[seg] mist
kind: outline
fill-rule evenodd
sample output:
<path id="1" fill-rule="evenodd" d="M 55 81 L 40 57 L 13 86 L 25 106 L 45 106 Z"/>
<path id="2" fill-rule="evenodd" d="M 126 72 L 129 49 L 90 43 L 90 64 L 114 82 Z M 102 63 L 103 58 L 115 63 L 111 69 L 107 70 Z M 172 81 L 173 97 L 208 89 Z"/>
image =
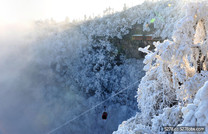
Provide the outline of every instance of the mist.
<path id="1" fill-rule="evenodd" d="M 116 62 L 118 55 L 116 48 L 106 40 L 97 44 L 103 46 L 103 50 L 92 53 L 95 43 L 91 39 L 92 29 L 102 32 L 106 27 L 100 27 L 95 18 L 87 21 L 77 21 L 77 19 L 83 18 L 86 12 L 88 17 L 101 14 L 110 4 L 103 1 L 102 7 L 99 8 L 99 12 L 96 13 L 92 10 L 98 10 L 94 7 L 88 13 L 88 9 L 93 6 L 94 0 L 87 6 L 82 6 L 78 3 L 72 4 L 64 4 L 65 1 L 59 2 L 60 6 L 55 2 L 43 1 L 45 2 L 26 2 L 23 0 L 14 7 L 10 5 L 11 1 L 2 1 L 0 8 L 0 15 L 5 18 L 1 19 L 0 28 L 0 134 L 45 134 L 51 132 L 59 134 L 98 134 L 109 134 L 116 130 L 119 124 L 123 121 L 135 115 L 137 109 L 135 96 L 136 94 L 137 85 L 134 85 L 131 89 L 99 106 L 93 107 L 96 105 L 140 78 L 145 74 L 136 73 L 143 67 L 142 60 L 131 59 L 123 60 L 121 65 L 117 66 L 118 63 L 109 63 L 111 58 L 115 58 L 111 62 Z M 109 72 L 109 69 L 96 72 L 95 67 L 100 65 L 99 61 L 107 65 L 112 64 L 114 66 Z M 125 1 L 118 6 L 118 2 L 114 1 L 115 10 L 122 9 Z M 102 120 L 102 111 L 107 111 L 109 115 L 108 120 Z M 94 108 L 79 118 L 75 118 L 92 107 Z M 104 55 L 112 52 L 116 54 L 111 57 Z M 67 15 L 71 21 L 67 20 L 63 21 Z M 73 120 L 63 126 L 68 120 Z M 105 87 L 100 85 L 105 82 Z M 79 6 L 79 9 L 71 8 Z M 102 56 L 107 56 L 103 59 L 102 60 Z M 102 108 L 107 105 L 106 109 Z M 44 18 L 52 18 L 46 20 Z M 106 45 L 108 49 L 105 51 Z"/>
<path id="2" fill-rule="evenodd" d="M 18 25 L 6 29 L 4 26 L 6 32 L 1 32 L 0 47 L 0 99 L 0 134 L 36 134 L 47 133 L 55 129 L 67 121 L 72 119 L 91 108 L 96 104 L 102 101 L 101 99 L 92 96 L 90 97 L 83 93 L 81 89 L 80 84 L 76 82 L 74 76 L 82 74 L 77 71 L 79 62 L 80 49 L 87 47 L 87 40 L 84 36 L 80 39 L 79 35 L 81 34 L 76 26 L 63 27 L 57 26 L 48 29 L 44 27 L 38 28 L 34 23 L 26 26 Z M 70 133 L 82 134 L 89 133 L 93 134 L 102 133 L 111 133 L 124 120 L 132 116 L 135 112 L 125 106 L 107 101 L 109 115 L 109 119 L 106 121 L 101 119 L 101 115 L 103 111 L 103 105 L 96 107 L 84 115 L 64 126 L 53 133 L 61 134 Z M 68 62 L 67 68 L 58 67 L 66 62 Z M 65 76 L 61 75 L 65 69 L 70 70 Z M 66 47 L 66 51 L 63 52 L 63 47 Z M 62 57 L 67 57 L 64 59 L 59 60 Z M 59 66 L 56 61 L 60 63 Z"/>
<path id="3" fill-rule="evenodd" d="M 53 78 L 54 76 L 52 70 L 46 66 L 42 65 L 41 66 L 36 64 L 35 60 L 41 58 L 41 54 L 40 57 L 35 57 L 34 52 L 31 48 L 34 41 L 34 39 L 30 38 L 29 33 L 32 33 L 32 28 L 25 27 L 21 27 L 17 24 L 12 31 L 6 32 L 2 37 L 0 41 L 1 45 L 0 46 L 1 53 L 0 54 L 0 103 L 1 106 L 0 111 L 0 132 L 3 134 L 8 134 L 45 133 L 54 126 L 55 127 L 59 122 L 64 121 L 62 115 L 63 117 L 65 112 L 68 116 L 74 110 L 78 113 L 82 104 L 76 105 L 77 104 L 83 102 L 83 97 L 77 95 L 70 90 L 64 89 L 59 86 L 60 83 L 56 82 Z M 76 88 L 75 86 L 72 88 Z"/>

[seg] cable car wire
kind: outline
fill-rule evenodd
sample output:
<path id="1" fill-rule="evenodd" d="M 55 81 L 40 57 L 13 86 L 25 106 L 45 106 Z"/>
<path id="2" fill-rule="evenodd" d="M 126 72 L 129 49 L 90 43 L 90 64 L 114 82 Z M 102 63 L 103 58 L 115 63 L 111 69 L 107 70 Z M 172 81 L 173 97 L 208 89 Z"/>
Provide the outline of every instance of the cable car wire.
<path id="1" fill-rule="evenodd" d="M 51 134 L 65 126 L 71 122 L 77 119 L 83 115 L 84 115 L 93 109 L 97 107 L 107 101 L 116 96 L 122 92 L 126 90 L 133 85 L 139 82 L 139 80 L 137 81 L 132 84 L 131 84 L 125 88 L 114 94 L 110 96 L 110 97 L 103 101 L 97 104 L 91 108 L 83 112 L 79 115 L 70 120 L 67 121 L 61 125 L 48 132 L 47 134 Z"/>

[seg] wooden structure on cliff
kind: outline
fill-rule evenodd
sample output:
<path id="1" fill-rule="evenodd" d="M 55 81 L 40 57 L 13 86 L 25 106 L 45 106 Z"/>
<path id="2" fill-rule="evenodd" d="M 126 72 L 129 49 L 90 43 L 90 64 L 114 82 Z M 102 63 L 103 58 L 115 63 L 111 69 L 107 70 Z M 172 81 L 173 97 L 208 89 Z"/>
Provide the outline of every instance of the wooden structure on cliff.
<path id="1" fill-rule="evenodd" d="M 133 35 L 132 36 L 132 40 L 145 41 L 160 41 L 163 39 L 159 38 L 153 38 L 151 34 L 147 35 L 135 34 Z"/>

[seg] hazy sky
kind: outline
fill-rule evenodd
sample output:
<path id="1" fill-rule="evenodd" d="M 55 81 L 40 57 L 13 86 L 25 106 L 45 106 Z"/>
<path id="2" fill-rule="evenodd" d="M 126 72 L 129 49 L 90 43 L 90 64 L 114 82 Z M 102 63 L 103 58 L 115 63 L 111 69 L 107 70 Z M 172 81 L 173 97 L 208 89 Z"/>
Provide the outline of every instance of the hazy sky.
<path id="1" fill-rule="evenodd" d="M 102 14 L 105 9 L 110 6 L 116 10 L 121 10 L 123 7 L 124 3 L 127 3 L 127 6 L 130 7 L 137 4 L 141 3 L 143 0 L 0 0 L 0 23 L 2 24 L 6 24 L 20 22 L 24 22 L 30 20 L 44 19 L 48 18 L 52 18 L 58 21 L 60 21 L 64 20 L 67 15 L 71 20 L 76 19 L 82 18 L 86 14 L 87 16 L 92 15 Z"/>

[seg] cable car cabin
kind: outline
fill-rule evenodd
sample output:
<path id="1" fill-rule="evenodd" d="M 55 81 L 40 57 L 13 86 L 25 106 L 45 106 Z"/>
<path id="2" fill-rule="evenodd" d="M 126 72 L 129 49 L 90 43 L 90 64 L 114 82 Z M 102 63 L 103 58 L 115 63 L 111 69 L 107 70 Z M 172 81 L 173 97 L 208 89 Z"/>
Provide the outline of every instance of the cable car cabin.
<path id="1" fill-rule="evenodd" d="M 140 41 L 144 40 L 142 41 L 159 41 L 162 39 L 158 38 L 152 38 L 152 35 L 143 35 L 139 34 L 136 34 L 132 35 L 132 40 L 136 40 Z"/>
<path id="2" fill-rule="evenodd" d="M 102 117 L 103 120 L 106 120 L 107 118 L 107 114 L 108 116 L 107 112 L 103 112 Z"/>

